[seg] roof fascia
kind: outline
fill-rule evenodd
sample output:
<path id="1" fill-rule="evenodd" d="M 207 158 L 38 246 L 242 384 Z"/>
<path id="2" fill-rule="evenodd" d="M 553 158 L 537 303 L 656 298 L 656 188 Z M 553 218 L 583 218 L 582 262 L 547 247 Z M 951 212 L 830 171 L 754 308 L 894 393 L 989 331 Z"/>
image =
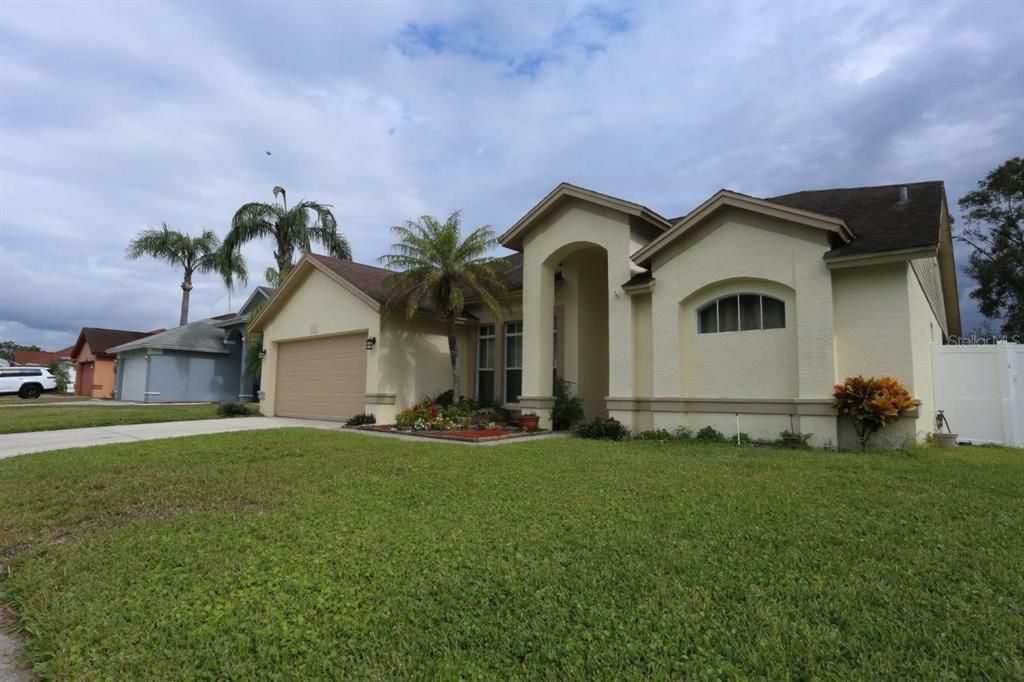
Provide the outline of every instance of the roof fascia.
<path id="1" fill-rule="evenodd" d="M 826 266 L 831 270 L 913 260 L 918 258 L 935 257 L 938 251 L 938 245 L 926 247 L 919 247 L 872 253 L 843 256 L 825 257 Z"/>
<path id="2" fill-rule="evenodd" d="M 639 218 L 663 231 L 671 228 L 670 221 L 644 206 L 567 183 L 561 183 L 532 208 L 499 238 L 499 243 L 514 250 L 521 251 L 521 242 L 523 235 L 531 229 L 542 215 L 564 198 L 573 198 L 614 210 Z"/>
<path id="3" fill-rule="evenodd" d="M 843 220 L 825 215 L 788 207 L 723 189 L 715 194 L 675 224 L 673 228 L 632 254 L 631 260 L 639 265 L 649 262 L 652 257 L 719 209 L 726 207 L 742 209 L 787 221 L 794 222 L 838 234 L 846 242 L 852 241 L 853 234 Z"/>

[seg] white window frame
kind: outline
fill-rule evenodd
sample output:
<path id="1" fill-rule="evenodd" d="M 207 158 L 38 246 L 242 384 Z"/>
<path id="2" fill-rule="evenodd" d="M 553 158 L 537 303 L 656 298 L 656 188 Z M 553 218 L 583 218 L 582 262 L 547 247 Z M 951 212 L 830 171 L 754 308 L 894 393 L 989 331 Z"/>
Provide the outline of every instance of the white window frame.
<path id="1" fill-rule="evenodd" d="M 523 341 L 523 324 L 522 320 L 506 322 L 503 326 L 503 335 L 504 339 L 503 348 L 503 373 L 502 396 L 504 404 L 513 405 L 518 405 L 518 395 L 513 399 L 509 399 L 508 394 L 509 383 L 508 378 L 508 374 L 509 370 L 518 370 L 520 373 L 520 385 L 522 384 L 523 368 L 520 360 L 520 366 L 509 366 L 508 361 L 509 338 L 519 338 L 521 358 L 524 354 Z M 519 325 L 519 332 L 510 334 L 508 330 L 511 325 Z"/>
<path id="2" fill-rule="evenodd" d="M 773 296 L 756 292 L 739 292 L 739 293 L 720 296 L 710 302 L 698 307 L 695 311 L 695 327 L 697 335 L 726 334 L 750 332 L 756 331 L 767 332 L 779 331 L 787 328 L 788 319 L 786 315 L 786 303 L 783 299 Z M 752 329 L 743 329 L 742 314 L 742 306 L 740 297 L 746 295 L 759 296 L 760 327 Z M 734 297 L 737 301 L 737 329 L 733 331 L 719 331 L 720 319 L 719 301 Z M 783 326 L 766 329 L 764 325 L 764 307 L 763 302 L 767 298 L 780 302 L 783 306 Z M 713 303 L 716 313 L 716 331 L 701 331 L 701 313 L 710 308 Z"/>
<path id="3" fill-rule="evenodd" d="M 480 397 L 480 373 L 483 371 L 492 371 L 493 383 L 492 389 L 497 387 L 497 367 L 498 363 L 497 352 L 498 348 L 497 341 L 497 326 L 494 324 L 480 326 L 477 339 L 477 359 L 475 377 L 475 384 L 476 396 L 479 401 Z M 484 367 L 481 365 L 482 359 L 482 354 L 480 353 L 481 341 L 486 341 L 488 340 L 492 342 L 492 351 L 493 367 Z M 486 329 L 490 329 L 490 334 L 483 334 Z M 488 399 L 495 400 L 492 394 Z"/>

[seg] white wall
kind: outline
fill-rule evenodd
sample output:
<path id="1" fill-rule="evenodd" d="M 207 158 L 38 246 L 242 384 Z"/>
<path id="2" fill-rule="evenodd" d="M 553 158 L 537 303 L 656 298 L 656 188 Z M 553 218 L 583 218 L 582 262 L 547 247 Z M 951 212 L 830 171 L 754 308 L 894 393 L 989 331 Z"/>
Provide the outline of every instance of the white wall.
<path id="1" fill-rule="evenodd" d="M 959 435 L 957 440 L 976 443 L 999 443 L 1016 447 L 1024 446 L 1024 345 L 1001 342 L 997 345 L 977 346 L 933 345 L 931 350 L 935 373 L 935 407 L 943 411 L 953 431 Z"/>

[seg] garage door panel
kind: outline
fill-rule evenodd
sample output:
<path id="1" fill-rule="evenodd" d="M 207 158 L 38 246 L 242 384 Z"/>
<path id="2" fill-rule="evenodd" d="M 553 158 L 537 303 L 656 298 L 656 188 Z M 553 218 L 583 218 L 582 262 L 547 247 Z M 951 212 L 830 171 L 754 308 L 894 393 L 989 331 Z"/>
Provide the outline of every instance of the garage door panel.
<path id="1" fill-rule="evenodd" d="M 121 384 L 122 392 L 119 398 L 126 401 L 135 401 L 140 402 L 145 400 L 147 373 L 147 364 L 144 353 L 133 355 L 123 356 L 123 360 L 118 370 L 122 372 L 123 376 Z"/>
<path id="2" fill-rule="evenodd" d="M 365 333 L 279 343 L 278 350 L 276 392 L 276 414 L 281 416 L 341 420 L 363 411 L 366 371 Z"/>

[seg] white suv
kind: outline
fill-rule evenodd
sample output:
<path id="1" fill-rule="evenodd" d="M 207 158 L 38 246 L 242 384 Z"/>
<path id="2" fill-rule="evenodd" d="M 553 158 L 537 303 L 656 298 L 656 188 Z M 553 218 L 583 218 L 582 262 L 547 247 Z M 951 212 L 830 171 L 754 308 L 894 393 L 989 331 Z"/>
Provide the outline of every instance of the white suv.
<path id="1" fill-rule="evenodd" d="M 7 367 L 0 369 L 0 394 L 15 394 L 24 399 L 32 399 L 37 398 L 44 392 L 56 391 L 57 380 L 48 369 L 35 367 Z"/>

